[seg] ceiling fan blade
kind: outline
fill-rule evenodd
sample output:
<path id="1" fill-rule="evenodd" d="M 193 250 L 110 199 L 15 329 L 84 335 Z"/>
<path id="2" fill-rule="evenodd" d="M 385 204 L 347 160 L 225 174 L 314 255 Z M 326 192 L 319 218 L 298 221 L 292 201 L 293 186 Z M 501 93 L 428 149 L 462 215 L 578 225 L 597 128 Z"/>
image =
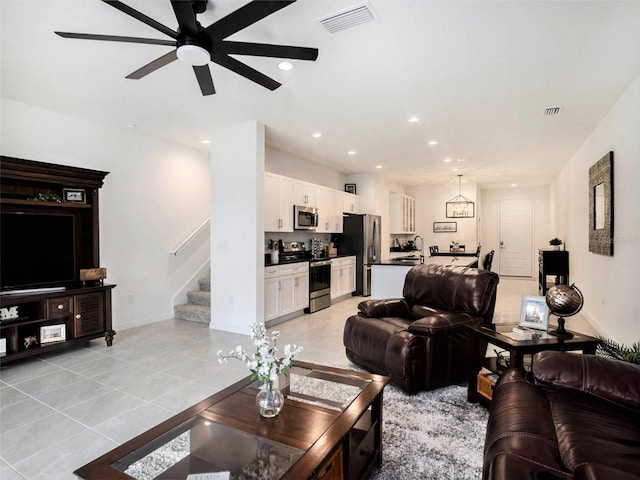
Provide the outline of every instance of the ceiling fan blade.
<path id="1" fill-rule="evenodd" d="M 202 66 L 193 66 L 194 71 L 203 95 L 203 96 L 215 94 L 215 89 L 209 67 L 207 64 Z"/>
<path id="2" fill-rule="evenodd" d="M 139 79 L 176 60 L 177 60 L 177 55 L 176 50 L 172 50 L 172 51 L 154 60 L 146 65 L 126 76 L 127 79 Z"/>
<path id="3" fill-rule="evenodd" d="M 67 32 L 56 32 L 55 33 L 64 38 L 107 41 L 123 42 L 132 43 L 149 44 L 171 46 L 176 46 L 176 42 L 167 40 L 150 39 L 134 37 L 120 36 L 75 33 Z"/>
<path id="4" fill-rule="evenodd" d="M 177 0 L 171 0 L 171 4 L 173 8 L 179 27 L 181 33 L 190 36 L 196 36 L 198 32 L 198 26 L 194 9 L 191 1 Z"/>
<path id="5" fill-rule="evenodd" d="M 212 56 L 212 61 L 266 88 L 273 91 L 282 85 L 280 83 L 243 63 L 225 54 L 220 54 L 214 53 Z"/>
<path id="6" fill-rule="evenodd" d="M 132 8 L 118 0 L 101 0 L 104 2 L 130 16 L 163 33 L 174 39 L 178 40 L 178 33 L 153 19 Z"/>
<path id="7" fill-rule="evenodd" d="M 205 30 L 212 40 L 221 40 L 272 14 L 296 1 L 297 0 L 272 0 L 268 1 L 262 0 L 254 0 L 219 20 L 208 27 Z"/>
<path id="8" fill-rule="evenodd" d="M 316 60 L 318 55 L 318 49 L 314 48 L 256 43 L 244 42 L 224 41 L 215 49 L 224 53 L 231 54 L 271 57 L 292 59 L 305 60 Z"/>

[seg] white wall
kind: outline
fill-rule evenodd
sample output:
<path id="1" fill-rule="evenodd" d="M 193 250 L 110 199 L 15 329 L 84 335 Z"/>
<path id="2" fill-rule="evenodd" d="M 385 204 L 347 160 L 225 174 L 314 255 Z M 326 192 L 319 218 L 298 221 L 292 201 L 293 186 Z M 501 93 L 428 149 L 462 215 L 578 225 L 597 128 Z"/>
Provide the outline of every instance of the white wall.
<path id="1" fill-rule="evenodd" d="M 209 159 L 207 153 L 146 136 L 124 126 L 120 128 L 95 123 L 2 98 L 0 105 L 2 124 L 2 155 L 26 159 L 106 171 L 110 172 L 100 193 L 100 228 L 101 266 L 108 268 L 108 283 L 117 284 L 113 292 L 113 326 L 115 330 L 173 317 L 172 297 L 209 258 L 209 235 L 200 236 L 177 257 L 169 256 L 170 252 L 209 216 Z"/>
<path id="2" fill-rule="evenodd" d="M 552 186 L 552 195 L 556 218 L 558 236 L 564 240 L 570 253 L 570 280 L 580 288 L 585 298 L 583 312 L 592 324 L 605 335 L 627 345 L 640 340 L 640 303 L 637 297 L 640 272 L 640 75 L 629 87 L 563 169 Z M 609 151 L 614 151 L 614 257 L 590 253 L 588 248 L 589 182 L 588 169 Z"/>
<path id="3" fill-rule="evenodd" d="M 480 190 L 480 198 L 482 207 L 479 211 L 479 236 L 482 247 L 481 258 L 492 250 L 496 250 L 492 266 L 493 271 L 499 272 L 500 263 L 499 234 L 499 206 L 500 200 L 515 199 L 531 199 L 533 204 L 533 231 L 534 235 L 531 266 L 533 274 L 537 276 L 538 268 L 538 248 L 549 248 L 548 242 L 555 234 L 550 225 L 550 213 L 549 186 L 543 187 Z"/>
<path id="4" fill-rule="evenodd" d="M 337 171 L 324 166 L 278 150 L 268 146 L 265 150 L 265 171 L 285 176 L 334 189 L 344 191 L 345 177 L 345 175 Z"/>
<path id="5" fill-rule="evenodd" d="M 264 198 L 265 132 L 264 125 L 253 121 L 212 132 L 211 167 L 211 213 L 212 217 L 211 238 L 211 328 L 249 335 L 251 323 L 264 322 L 264 251 L 262 247 L 264 235 Z"/>
<path id="6" fill-rule="evenodd" d="M 448 251 L 450 244 L 454 241 L 465 245 L 467 251 L 475 251 L 478 243 L 478 235 L 477 226 L 479 209 L 478 205 L 477 184 L 469 183 L 463 183 L 461 189 L 462 195 L 475 202 L 476 216 L 472 218 L 446 218 L 446 202 L 459 194 L 457 178 L 455 184 L 451 183 L 447 185 L 429 185 L 412 188 L 416 201 L 416 232 L 425 239 L 425 251 L 431 245 L 437 245 L 441 251 Z M 452 221 L 457 222 L 457 233 L 433 233 L 433 222 L 449 222 Z"/>

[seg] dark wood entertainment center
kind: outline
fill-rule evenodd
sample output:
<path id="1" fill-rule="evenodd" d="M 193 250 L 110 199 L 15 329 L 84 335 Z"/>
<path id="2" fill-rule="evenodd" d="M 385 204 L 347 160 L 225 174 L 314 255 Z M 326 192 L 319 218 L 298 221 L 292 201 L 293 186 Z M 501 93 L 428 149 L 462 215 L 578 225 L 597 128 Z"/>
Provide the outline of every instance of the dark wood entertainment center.
<path id="1" fill-rule="evenodd" d="M 4 292 L 0 295 L 0 338 L 4 340 L 6 351 L 0 358 L 0 364 L 4 365 L 16 360 L 63 348 L 104 336 L 107 344 L 111 346 L 115 332 L 112 328 L 111 292 L 115 285 L 104 285 L 101 280 L 80 282 L 80 269 L 100 268 L 99 231 L 99 206 L 98 193 L 108 172 L 73 167 L 0 156 L 0 207 L 2 212 L 47 215 L 67 215 L 73 217 L 73 255 L 75 262 L 75 278 L 60 285 L 46 285 L 47 289 L 18 289 L 18 293 Z M 46 242 L 48 236 L 55 235 L 56 231 L 42 231 L 42 241 Z"/>

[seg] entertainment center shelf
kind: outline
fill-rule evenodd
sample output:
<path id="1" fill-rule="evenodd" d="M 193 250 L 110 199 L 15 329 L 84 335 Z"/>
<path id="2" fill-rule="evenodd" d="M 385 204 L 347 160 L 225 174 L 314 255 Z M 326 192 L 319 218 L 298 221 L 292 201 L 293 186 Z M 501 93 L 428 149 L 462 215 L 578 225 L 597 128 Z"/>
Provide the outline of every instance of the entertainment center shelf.
<path id="1" fill-rule="evenodd" d="M 102 285 L 104 275 L 96 276 L 94 269 L 100 268 L 99 227 L 99 191 L 108 172 L 0 156 L 0 209 L 2 227 L 0 231 L 1 267 L 0 277 L 2 292 L 0 298 L 0 365 L 46 352 L 64 348 L 104 336 L 107 345 L 111 346 L 115 332 L 112 328 L 111 292 L 115 285 Z M 91 277 L 91 281 L 81 282 L 81 270 L 83 279 Z"/>
<path id="2" fill-rule="evenodd" d="M 108 346 L 112 344 L 114 333 L 111 322 L 111 291 L 116 285 L 99 285 L 91 287 L 79 287 L 58 291 L 0 295 L 0 308 L 16 312 L 18 316 L 16 319 L 2 320 L 0 324 L 0 337 L 6 340 L 6 354 L 0 357 L 0 364 L 4 365 L 15 360 L 71 346 L 75 344 L 104 336 Z"/>

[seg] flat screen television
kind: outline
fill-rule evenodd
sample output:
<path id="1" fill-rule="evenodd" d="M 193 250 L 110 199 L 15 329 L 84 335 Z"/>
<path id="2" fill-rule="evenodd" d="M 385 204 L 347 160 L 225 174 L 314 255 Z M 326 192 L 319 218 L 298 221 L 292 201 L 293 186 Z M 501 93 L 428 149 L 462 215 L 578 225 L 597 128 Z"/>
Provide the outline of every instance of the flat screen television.
<path id="1" fill-rule="evenodd" d="M 12 212 L 2 212 L 0 219 L 0 289 L 4 291 L 49 287 L 62 287 L 76 279 L 74 232 L 74 219 L 73 215 L 57 214 L 39 214 Z"/>

